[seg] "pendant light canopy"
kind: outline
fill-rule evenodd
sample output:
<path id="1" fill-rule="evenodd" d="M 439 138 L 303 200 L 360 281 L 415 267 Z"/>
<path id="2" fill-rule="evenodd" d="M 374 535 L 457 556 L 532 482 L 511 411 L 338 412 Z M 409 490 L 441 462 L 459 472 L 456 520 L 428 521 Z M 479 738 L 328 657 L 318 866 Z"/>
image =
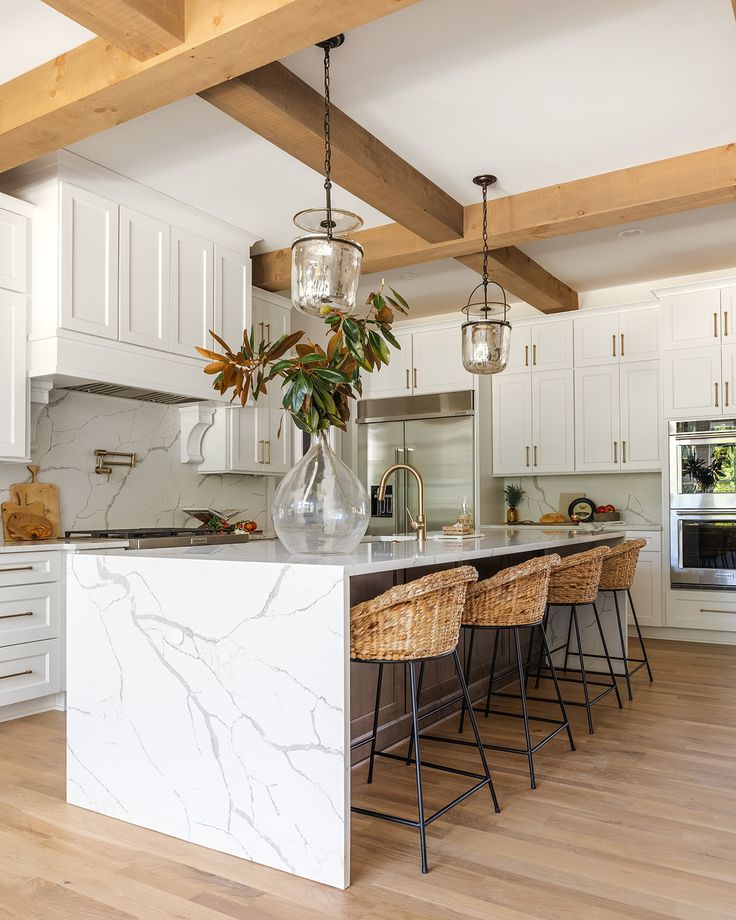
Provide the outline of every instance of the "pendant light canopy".
<path id="1" fill-rule="evenodd" d="M 497 282 L 490 281 L 488 274 L 488 253 L 487 188 L 498 180 L 493 175 L 482 175 L 474 178 L 473 182 L 482 188 L 483 198 L 483 279 L 471 292 L 467 304 L 462 310 L 466 318 L 462 326 L 462 357 L 464 368 L 472 374 L 494 374 L 503 371 L 508 363 L 510 343 L 511 326 L 507 319 L 508 309 L 507 296 L 503 287 Z M 502 294 L 502 300 L 489 300 L 488 285 L 493 284 Z M 472 300 L 480 287 L 483 287 L 483 301 Z"/>
<path id="2" fill-rule="evenodd" d="M 319 315 L 334 308 L 349 313 L 355 308 L 363 251 L 362 245 L 344 236 L 362 226 L 361 218 L 350 212 L 333 209 L 331 199 L 330 70 L 330 51 L 343 44 L 345 36 L 341 34 L 318 44 L 324 51 L 324 99 L 325 103 L 324 126 L 325 153 L 324 170 L 325 207 L 300 211 L 294 216 L 294 224 L 307 233 L 295 240 L 292 245 L 291 295 L 293 304 L 301 311 L 310 315 Z"/>

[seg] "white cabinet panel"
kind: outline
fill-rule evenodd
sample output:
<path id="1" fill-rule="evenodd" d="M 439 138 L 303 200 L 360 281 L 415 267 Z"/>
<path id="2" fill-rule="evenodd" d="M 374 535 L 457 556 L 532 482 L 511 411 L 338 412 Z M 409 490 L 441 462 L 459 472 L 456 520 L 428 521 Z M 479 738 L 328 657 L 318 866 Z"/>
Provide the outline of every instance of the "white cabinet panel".
<path id="1" fill-rule="evenodd" d="M 572 370 L 538 372 L 532 375 L 532 462 L 534 473 L 570 472 L 574 471 L 574 383 Z"/>
<path id="2" fill-rule="evenodd" d="M 214 329 L 232 348 L 237 349 L 242 341 L 244 329 L 249 331 L 252 324 L 251 305 L 251 262 L 249 254 L 229 249 L 219 245 L 214 246 L 214 271 L 215 275 L 214 294 Z"/>
<path id="3" fill-rule="evenodd" d="M 712 290 L 663 296 L 661 300 L 662 335 L 664 349 L 697 348 L 717 344 L 721 342 L 720 290 Z"/>
<path id="4" fill-rule="evenodd" d="M 660 370 L 659 361 L 647 361 L 620 365 L 620 413 L 621 431 L 620 457 L 622 470 L 660 470 L 662 465 L 660 444 L 661 440 L 660 411 Z"/>
<path id="5" fill-rule="evenodd" d="M 27 299 L 24 294 L 8 291 L 0 291 L 0 459 L 22 459 L 28 456 L 28 417 L 29 413 L 27 373 L 28 369 L 27 319 Z"/>
<path id="6" fill-rule="evenodd" d="M 576 470 L 589 471 L 618 469 L 620 465 L 619 435 L 619 368 L 615 366 L 576 369 L 575 374 L 575 438 L 576 442 L 575 455 Z"/>
<path id="7" fill-rule="evenodd" d="M 736 322 L 736 287 L 729 287 L 721 290 L 721 340 L 725 344 L 736 342 L 736 329 L 734 325 Z"/>
<path id="8" fill-rule="evenodd" d="M 409 333 L 398 333 L 394 331 L 395 337 L 401 346 L 399 351 L 391 348 L 389 364 L 381 368 L 380 372 L 376 374 L 364 374 L 363 379 L 363 398 L 378 398 L 411 395 L 412 389 L 412 340 L 413 336 Z M 473 386 L 471 381 L 467 387 Z"/>
<path id="9" fill-rule="evenodd" d="M 640 626 L 651 626 L 658 627 L 663 625 L 662 606 L 662 553 L 644 551 L 640 553 L 635 576 L 631 589 L 631 595 Z M 634 657 L 639 657 L 638 647 L 636 642 L 632 640 L 630 644 L 634 648 Z M 633 623 L 633 617 L 628 620 Z M 635 538 L 636 535 L 629 535 Z"/>
<path id="10" fill-rule="evenodd" d="M 262 339 L 273 342 L 283 335 L 289 332 L 291 328 L 291 306 L 287 301 L 282 305 L 263 299 L 254 290 L 253 295 L 253 320 L 256 342 Z"/>
<path id="11" fill-rule="evenodd" d="M 170 340 L 170 273 L 169 269 L 170 251 L 170 229 L 168 225 L 147 215 L 122 207 L 120 211 L 120 341 L 168 351 Z"/>
<path id="12" fill-rule="evenodd" d="M 721 377 L 721 347 L 716 345 L 708 347 L 665 352 L 662 361 L 664 410 L 667 417 L 679 416 L 684 417 L 720 413 L 722 404 Z"/>
<path id="13" fill-rule="evenodd" d="M 621 363 L 654 360 L 660 359 L 660 312 L 657 307 L 637 310 L 623 311 L 618 316 L 619 331 L 618 352 Z"/>
<path id="14" fill-rule="evenodd" d="M 66 329 L 112 339 L 118 339 L 118 205 L 89 191 L 64 183 L 61 187 L 61 225 L 60 278 L 61 326 Z"/>
<path id="15" fill-rule="evenodd" d="M 214 327 L 213 243 L 177 228 L 171 227 L 171 291 L 170 314 L 170 351 L 190 357 L 198 357 L 194 347 L 212 347 L 208 331 Z"/>
<path id="16" fill-rule="evenodd" d="M 550 322 L 532 325 L 532 370 L 555 370 L 573 368 L 573 324 L 572 320 Z"/>
<path id="17" fill-rule="evenodd" d="M 724 414 L 732 414 L 736 403 L 736 344 L 723 346 L 721 352 L 722 374 L 722 394 L 721 405 Z"/>
<path id="18" fill-rule="evenodd" d="M 522 474 L 531 472 L 532 423 L 532 376 L 525 374 L 508 375 L 504 373 L 494 378 L 492 388 L 493 414 L 493 475 L 509 475 Z"/>
<path id="19" fill-rule="evenodd" d="M 61 659 L 60 638 L 51 640 L 37 641 L 0 648 L 0 706 L 3 706 L 55 693 L 60 691 Z"/>
<path id="20" fill-rule="evenodd" d="M 57 551 L 34 551 L 4 554 L 0 559 L 0 587 L 51 582 L 58 581 L 61 577 L 61 553 Z"/>
<path id="21" fill-rule="evenodd" d="M 61 628 L 61 586 L 57 583 L 6 587 L 0 591 L 0 646 L 5 646 L 59 637 Z"/>
<path id="22" fill-rule="evenodd" d="M 28 279 L 27 275 L 28 261 L 28 244 L 29 222 L 26 217 L 5 209 L 0 209 L 0 288 L 26 294 L 28 290 Z"/>
<path id="23" fill-rule="evenodd" d="M 513 373 L 531 370 L 532 338 L 532 325 L 514 325 L 511 332 L 509 358 L 506 369 L 506 373 Z"/>
<path id="24" fill-rule="evenodd" d="M 618 337 L 619 327 L 618 314 L 603 314 L 605 315 L 577 316 L 574 321 L 575 367 L 581 367 L 617 363 L 619 352 Z"/>
<path id="25" fill-rule="evenodd" d="M 464 369 L 462 362 L 460 324 L 451 328 L 434 329 L 413 333 L 412 339 L 413 361 L 412 378 L 413 390 L 415 394 L 444 392 L 473 389 L 475 378 Z M 376 376 L 382 377 L 383 371 Z"/>
<path id="26" fill-rule="evenodd" d="M 668 593 L 665 616 L 665 625 L 669 627 L 704 629 L 723 631 L 736 631 L 736 604 L 730 591 L 713 591 L 673 590 Z"/>

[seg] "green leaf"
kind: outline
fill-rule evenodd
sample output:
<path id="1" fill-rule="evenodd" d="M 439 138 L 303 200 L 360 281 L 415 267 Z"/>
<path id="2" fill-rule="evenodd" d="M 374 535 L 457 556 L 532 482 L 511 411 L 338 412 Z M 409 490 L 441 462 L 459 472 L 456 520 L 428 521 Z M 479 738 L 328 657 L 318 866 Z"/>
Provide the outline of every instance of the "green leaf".
<path id="1" fill-rule="evenodd" d="M 390 352 L 380 335 L 376 332 L 371 331 L 369 334 L 369 341 L 374 352 L 384 364 L 389 364 Z"/>
<path id="2" fill-rule="evenodd" d="M 357 322 L 350 318 L 345 318 L 343 322 L 343 329 L 348 340 L 354 342 L 360 342 L 361 336 L 360 328 Z"/>
<path id="3" fill-rule="evenodd" d="M 394 289 L 390 287 L 391 292 L 399 303 L 401 309 L 402 307 L 402 312 L 409 313 L 410 309 L 409 305 L 399 292 Z"/>
<path id="4" fill-rule="evenodd" d="M 341 371 L 331 368 L 318 368 L 313 371 L 313 377 L 330 382 L 339 383 L 345 383 L 349 381 L 350 377 Z"/>

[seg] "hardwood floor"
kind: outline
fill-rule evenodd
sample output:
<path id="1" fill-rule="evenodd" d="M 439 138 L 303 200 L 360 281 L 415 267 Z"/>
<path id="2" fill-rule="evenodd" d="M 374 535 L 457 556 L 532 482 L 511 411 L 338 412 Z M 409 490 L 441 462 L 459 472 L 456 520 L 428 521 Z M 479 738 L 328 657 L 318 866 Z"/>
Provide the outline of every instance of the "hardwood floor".
<path id="1" fill-rule="evenodd" d="M 353 884 L 347 892 L 339 892 L 66 805 L 64 801 L 64 716 L 54 712 L 0 725 L 0 920 L 220 920 L 224 918 L 317 920 L 326 917 L 367 920 L 530 920 L 725 920 L 736 915 L 736 648 L 650 641 L 656 681 L 651 687 L 641 672 L 635 680 L 635 701 L 619 711 L 610 697 L 596 707 L 596 735 L 586 734 L 582 709 L 572 711 L 578 750 L 572 754 L 560 738 L 537 755 L 538 790 L 530 791 L 524 758 L 489 752 L 503 813 L 494 816 L 486 791 L 477 794 L 431 826 L 429 836 L 430 874 L 420 875 L 416 831 L 355 815 L 353 823 Z M 372 788 L 364 785 L 365 767 L 354 773 L 354 799 L 372 807 L 394 809 L 413 817 L 413 770 L 381 759 Z M 440 804 L 461 788 L 464 780 L 427 770 L 427 806 Z M 474 769 L 476 753 L 470 749 L 426 742 L 425 754 Z M 522 724 L 499 717 L 481 723 L 481 731 L 490 739 L 518 739 Z M 455 731 L 455 717 L 442 729 Z"/>

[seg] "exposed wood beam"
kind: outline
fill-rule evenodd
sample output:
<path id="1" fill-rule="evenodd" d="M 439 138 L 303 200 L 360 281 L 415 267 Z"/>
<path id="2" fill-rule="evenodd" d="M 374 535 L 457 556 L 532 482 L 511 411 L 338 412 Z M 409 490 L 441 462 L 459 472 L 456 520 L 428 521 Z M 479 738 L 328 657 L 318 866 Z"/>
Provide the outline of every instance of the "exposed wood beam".
<path id="1" fill-rule="evenodd" d="M 140 61 L 145 61 L 182 43 L 185 37 L 185 0 L 43 0 L 47 4 Z"/>
<path id="2" fill-rule="evenodd" d="M 578 294 L 535 262 L 515 246 L 492 250 L 489 254 L 489 272 L 493 281 L 497 281 L 510 292 L 543 313 L 550 314 L 578 309 Z M 481 274 L 483 258 L 481 253 L 458 257 L 457 261 Z"/>
<path id="3" fill-rule="evenodd" d="M 463 206 L 456 201 L 333 104 L 331 113 L 332 175 L 336 182 L 359 198 L 428 241 L 437 242 L 461 238 L 463 231 Z M 324 97 L 280 63 L 276 62 L 204 91 L 200 96 L 302 162 L 321 173 L 324 167 Z"/>
<path id="4" fill-rule="evenodd" d="M 489 200 L 489 243 L 492 249 L 499 249 L 542 238 L 548 238 L 736 201 L 736 143 L 522 193 Z M 464 234 L 462 239 L 432 244 L 396 223 L 359 232 L 355 237 L 364 247 L 363 272 L 385 271 L 415 264 L 477 253 L 482 247 L 481 205 L 475 204 L 464 208 Z M 257 256 L 254 261 L 254 283 L 276 291 L 289 286 L 290 250 L 284 249 Z"/>
<path id="5" fill-rule="evenodd" d="M 185 42 L 146 61 L 139 61 L 102 39 L 95 39 L 0 86 L 0 171 L 8 169 L 241 74 L 277 60 L 336 33 L 352 29 L 413 4 L 416 0 L 282 0 L 211 0 L 190 1 L 187 10 L 187 36 Z"/>

